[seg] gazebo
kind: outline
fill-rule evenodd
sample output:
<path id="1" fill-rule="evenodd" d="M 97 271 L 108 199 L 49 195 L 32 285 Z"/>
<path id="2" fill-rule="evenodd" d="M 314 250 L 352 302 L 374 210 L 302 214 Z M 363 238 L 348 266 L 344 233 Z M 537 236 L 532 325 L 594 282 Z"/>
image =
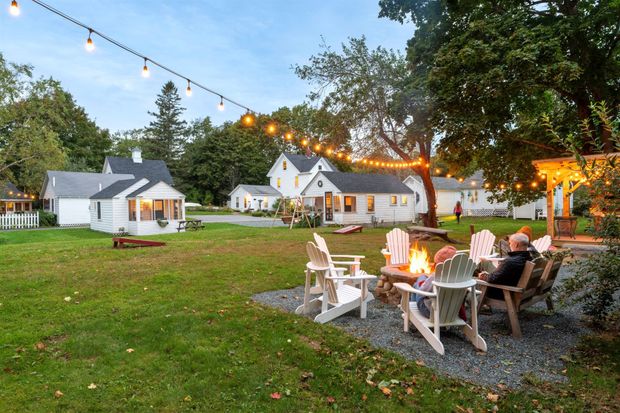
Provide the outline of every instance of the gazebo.
<path id="1" fill-rule="evenodd" d="M 576 217 L 570 216 L 570 197 L 573 192 L 583 184 L 587 182 L 581 171 L 580 165 L 575 157 L 565 157 L 563 158 L 555 158 L 535 160 L 532 163 L 540 175 L 546 177 L 546 197 L 547 234 L 553 237 L 555 236 L 560 237 L 564 235 L 575 239 L 575 235 Z M 561 216 L 556 217 L 554 209 L 554 189 L 562 183 L 563 208 Z M 587 155 L 583 156 L 585 160 L 589 162 L 603 160 L 610 156 L 620 156 L 620 152 L 611 154 L 603 154 Z"/>

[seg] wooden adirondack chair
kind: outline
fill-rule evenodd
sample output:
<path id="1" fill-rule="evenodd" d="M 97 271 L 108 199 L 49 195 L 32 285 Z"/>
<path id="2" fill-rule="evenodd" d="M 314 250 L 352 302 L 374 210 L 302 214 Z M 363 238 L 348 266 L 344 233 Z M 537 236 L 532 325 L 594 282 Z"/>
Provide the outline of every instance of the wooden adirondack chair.
<path id="1" fill-rule="evenodd" d="M 540 257 L 535 260 L 526 262 L 526 264 L 516 287 L 497 284 L 492 284 L 478 279 L 478 284 L 482 292 L 482 296 L 479 302 L 479 307 L 485 304 L 493 308 L 505 310 L 508 314 L 513 337 L 518 338 L 522 337 L 521 329 L 518 318 L 518 313 L 524 309 L 544 299 L 549 310 L 553 310 L 553 304 L 551 300 L 551 290 L 561 266 L 561 262 L 548 261 Z M 503 299 L 495 299 L 487 296 L 488 288 L 495 288 L 500 289 L 503 293 Z"/>
<path id="2" fill-rule="evenodd" d="M 316 245 L 323 251 L 327 254 L 330 264 L 337 265 L 343 265 L 348 267 L 350 275 L 354 275 L 358 273 L 361 269 L 361 260 L 366 257 L 362 255 L 344 255 L 330 254 L 328 247 L 324 238 L 318 234 L 314 232 L 314 237 Z M 336 267 L 336 271 L 342 272 L 346 269 Z M 349 261 L 339 260 L 341 259 L 350 259 Z M 335 258 L 338 261 L 334 261 Z"/>
<path id="3" fill-rule="evenodd" d="M 321 308 L 321 313 L 315 317 L 314 322 L 325 323 L 334 319 L 339 316 L 359 307 L 361 318 L 366 318 L 367 310 L 367 303 L 374 299 L 373 295 L 368 292 L 368 281 L 377 277 L 372 275 L 339 276 L 335 270 L 334 266 L 330 264 L 328 255 L 313 243 L 308 241 L 306 248 L 310 259 L 306 267 L 306 274 L 304 303 L 295 310 L 296 314 L 304 314 L 314 309 Z M 311 278 L 314 271 L 322 291 L 318 297 L 312 298 L 311 285 Z M 339 280 L 352 280 L 361 283 L 361 288 L 350 285 L 337 283 Z"/>
<path id="4" fill-rule="evenodd" d="M 404 265 L 409 263 L 409 258 L 410 242 L 408 233 L 398 228 L 395 228 L 386 234 L 387 247 L 381 251 L 386 260 L 386 265 Z"/>
<path id="5" fill-rule="evenodd" d="M 476 348 L 482 351 L 487 351 L 486 341 L 478 334 L 477 304 L 476 299 L 476 280 L 472 278 L 476 265 L 466 254 L 458 254 L 442 263 L 437 265 L 435 277 L 433 284 L 433 292 L 420 291 L 405 283 L 394 283 L 402 294 L 401 308 L 404 313 L 404 331 L 408 331 L 410 321 L 438 353 L 444 355 L 444 347 L 440 339 L 440 327 L 451 326 L 463 326 L 463 332 Z M 432 309 L 430 319 L 423 316 L 419 311 L 415 302 L 410 302 L 410 297 L 413 293 L 423 295 L 432 299 Z M 471 325 L 459 318 L 458 313 L 467 295 L 471 303 Z"/>
<path id="6" fill-rule="evenodd" d="M 546 235 L 542 237 L 533 241 L 532 240 L 532 244 L 536 249 L 539 253 L 544 253 L 542 252 L 548 251 L 551 246 L 552 242 L 552 240 L 551 236 L 547 235 Z"/>
<path id="7" fill-rule="evenodd" d="M 485 229 L 479 232 L 472 234 L 471 239 L 470 246 L 470 250 L 460 250 L 456 253 L 468 252 L 470 257 L 476 265 L 480 263 L 480 258 L 483 256 L 488 256 L 492 254 L 494 245 L 496 238 L 490 231 Z"/>

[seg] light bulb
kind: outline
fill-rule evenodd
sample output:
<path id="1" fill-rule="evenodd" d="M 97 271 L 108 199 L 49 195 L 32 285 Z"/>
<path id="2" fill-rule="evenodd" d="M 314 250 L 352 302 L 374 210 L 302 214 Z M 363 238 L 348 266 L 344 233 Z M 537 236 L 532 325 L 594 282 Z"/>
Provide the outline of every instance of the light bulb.
<path id="1" fill-rule="evenodd" d="M 249 127 L 254 125 L 256 119 L 254 115 L 248 111 L 242 118 L 242 122 L 243 126 Z"/>
<path id="2" fill-rule="evenodd" d="M 94 51 L 95 47 L 94 43 L 91 37 L 92 33 L 92 30 L 89 30 L 89 35 L 86 43 L 85 48 L 88 52 L 90 52 Z"/>
<path id="3" fill-rule="evenodd" d="M 11 3 L 9 10 L 10 14 L 14 16 L 19 16 L 20 14 L 20 9 L 18 4 L 16 0 L 13 0 Z"/>
<path id="4" fill-rule="evenodd" d="M 220 103 L 218 105 L 218 110 L 220 111 L 224 111 L 225 109 L 224 101 L 223 100 L 223 96 L 220 96 Z"/>
<path id="5" fill-rule="evenodd" d="M 144 64 L 142 72 L 142 77 L 147 78 L 151 77 L 150 76 L 150 71 L 147 65 L 147 60 L 145 57 L 144 62 Z"/>
<path id="6" fill-rule="evenodd" d="M 186 95 L 189 97 L 193 96 L 192 95 L 192 92 L 190 80 L 188 79 L 187 81 L 188 83 L 186 91 Z"/>

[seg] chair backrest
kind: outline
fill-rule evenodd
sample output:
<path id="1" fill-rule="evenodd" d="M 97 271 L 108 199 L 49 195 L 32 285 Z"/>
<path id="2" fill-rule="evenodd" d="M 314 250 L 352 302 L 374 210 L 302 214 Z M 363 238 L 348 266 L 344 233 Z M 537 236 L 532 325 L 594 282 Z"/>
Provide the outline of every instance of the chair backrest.
<path id="1" fill-rule="evenodd" d="M 563 261 L 557 261 L 549 260 L 541 277 L 537 292 L 535 293 L 538 295 L 543 294 L 549 292 L 552 288 L 557 277 Z"/>
<path id="2" fill-rule="evenodd" d="M 387 243 L 388 249 L 391 254 L 391 258 L 390 259 L 391 263 L 396 265 L 409 263 L 409 253 L 410 247 L 409 234 L 399 228 L 395 228 L 386 234 Z"/>
<path id="3" fill-rule="evenodd" d="M 435 280 L 444 283 L 457 283 L 472 280 L 476 265 L 466 254 L 459 253 L 444 262 L 437 265 L 435 271 Z M 444 288 L 436 286 L 438 296 L 437 301 L 439 304 L 439 317 L 440 323 L 448 323 L 453 321 L 458 315 L 461 306 L 467 293 L 468 288 Z"/>
<path id="4" fill-rule="evenodd" d="M 552 240 L 551 236 L 547 235 L 546 235 L 542 237 L 533 241 L 532 240 L 532 244 L 536 249 L 539 253 L 545 252 L 545 251 L 549 250 L 550 246 L 551 246 Z"/>
<path id="5" fill-rule="evenodd" d="M 324 238 L 318 234 L 317 233 L 313 233 L 314 238 L 316 246 L 317 246 L 323 251 L 327 254 L 328 258 L 330 256 L 328 247 Z"/>
<path id="6" fill-rule="evenodd" d="M 537 257 L 535 260 L 526 262 L 525 266 L 518 283 L 517 287 L 524 289 L 524 292 L 516 295 L 516 305 L 519 306 L 522 302 L 526 301 L 536 294 L 547 265 L 547 260 L 541 257 Z"/>
<path id="7" fill-rule="evenodd" d="M 480 257 L 490 255 L 492 252 L 493 248 L 496 238 L 490 231 L 486 229 L 471 235 L 471 239 L 469 256 L 473 261 L 477 265 L 480 261 Z"/>
<path id="8" fill-rule="evenodd" d="M 318 283 L 322 289 L 328 293 L 328 298 L 330 303 L 337 303 L 338 301 L 337 289 L 335 283 L 331 280 L 326 279 L 324 275 L 331 274 L 336 275 L 332 271 L 333 265 L 331 265 L 327 254 L 312 242 L 307 242 L 306 248 L 310 261 L 315 267 L 322 268 L 329 268 L 329 270 L 324 272 L 322 271 L 316 271 L 316 276 Z"/>

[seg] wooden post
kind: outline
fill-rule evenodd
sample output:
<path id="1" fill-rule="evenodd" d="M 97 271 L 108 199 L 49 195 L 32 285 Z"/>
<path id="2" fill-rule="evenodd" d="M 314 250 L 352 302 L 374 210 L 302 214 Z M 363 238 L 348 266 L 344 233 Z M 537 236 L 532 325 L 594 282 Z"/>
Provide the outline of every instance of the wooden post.
<path id="1" fill-rule="evenodd" d="M 562 215 L 566 217 L 570 216 L 571 215 L 570 210 L 570 181 L 568 177 L 567 177 L 563 179 L 562 187 L 563 207 Z"/>
<path id="2" fill-rule="evenodd" d="M 547 235 L 554 236 L 554 192 L 555 184 L 553 181 L 553 173 L 556 171 L 547 171 L 546 201 L 547 213 Z"/>
<path id="3" fill-rule="evenodd" d="M 474 235 L 475 231 L 474 225 L 472 224 L 471 223 L 469 227 L 470 229 L 470 235 Z"/>

